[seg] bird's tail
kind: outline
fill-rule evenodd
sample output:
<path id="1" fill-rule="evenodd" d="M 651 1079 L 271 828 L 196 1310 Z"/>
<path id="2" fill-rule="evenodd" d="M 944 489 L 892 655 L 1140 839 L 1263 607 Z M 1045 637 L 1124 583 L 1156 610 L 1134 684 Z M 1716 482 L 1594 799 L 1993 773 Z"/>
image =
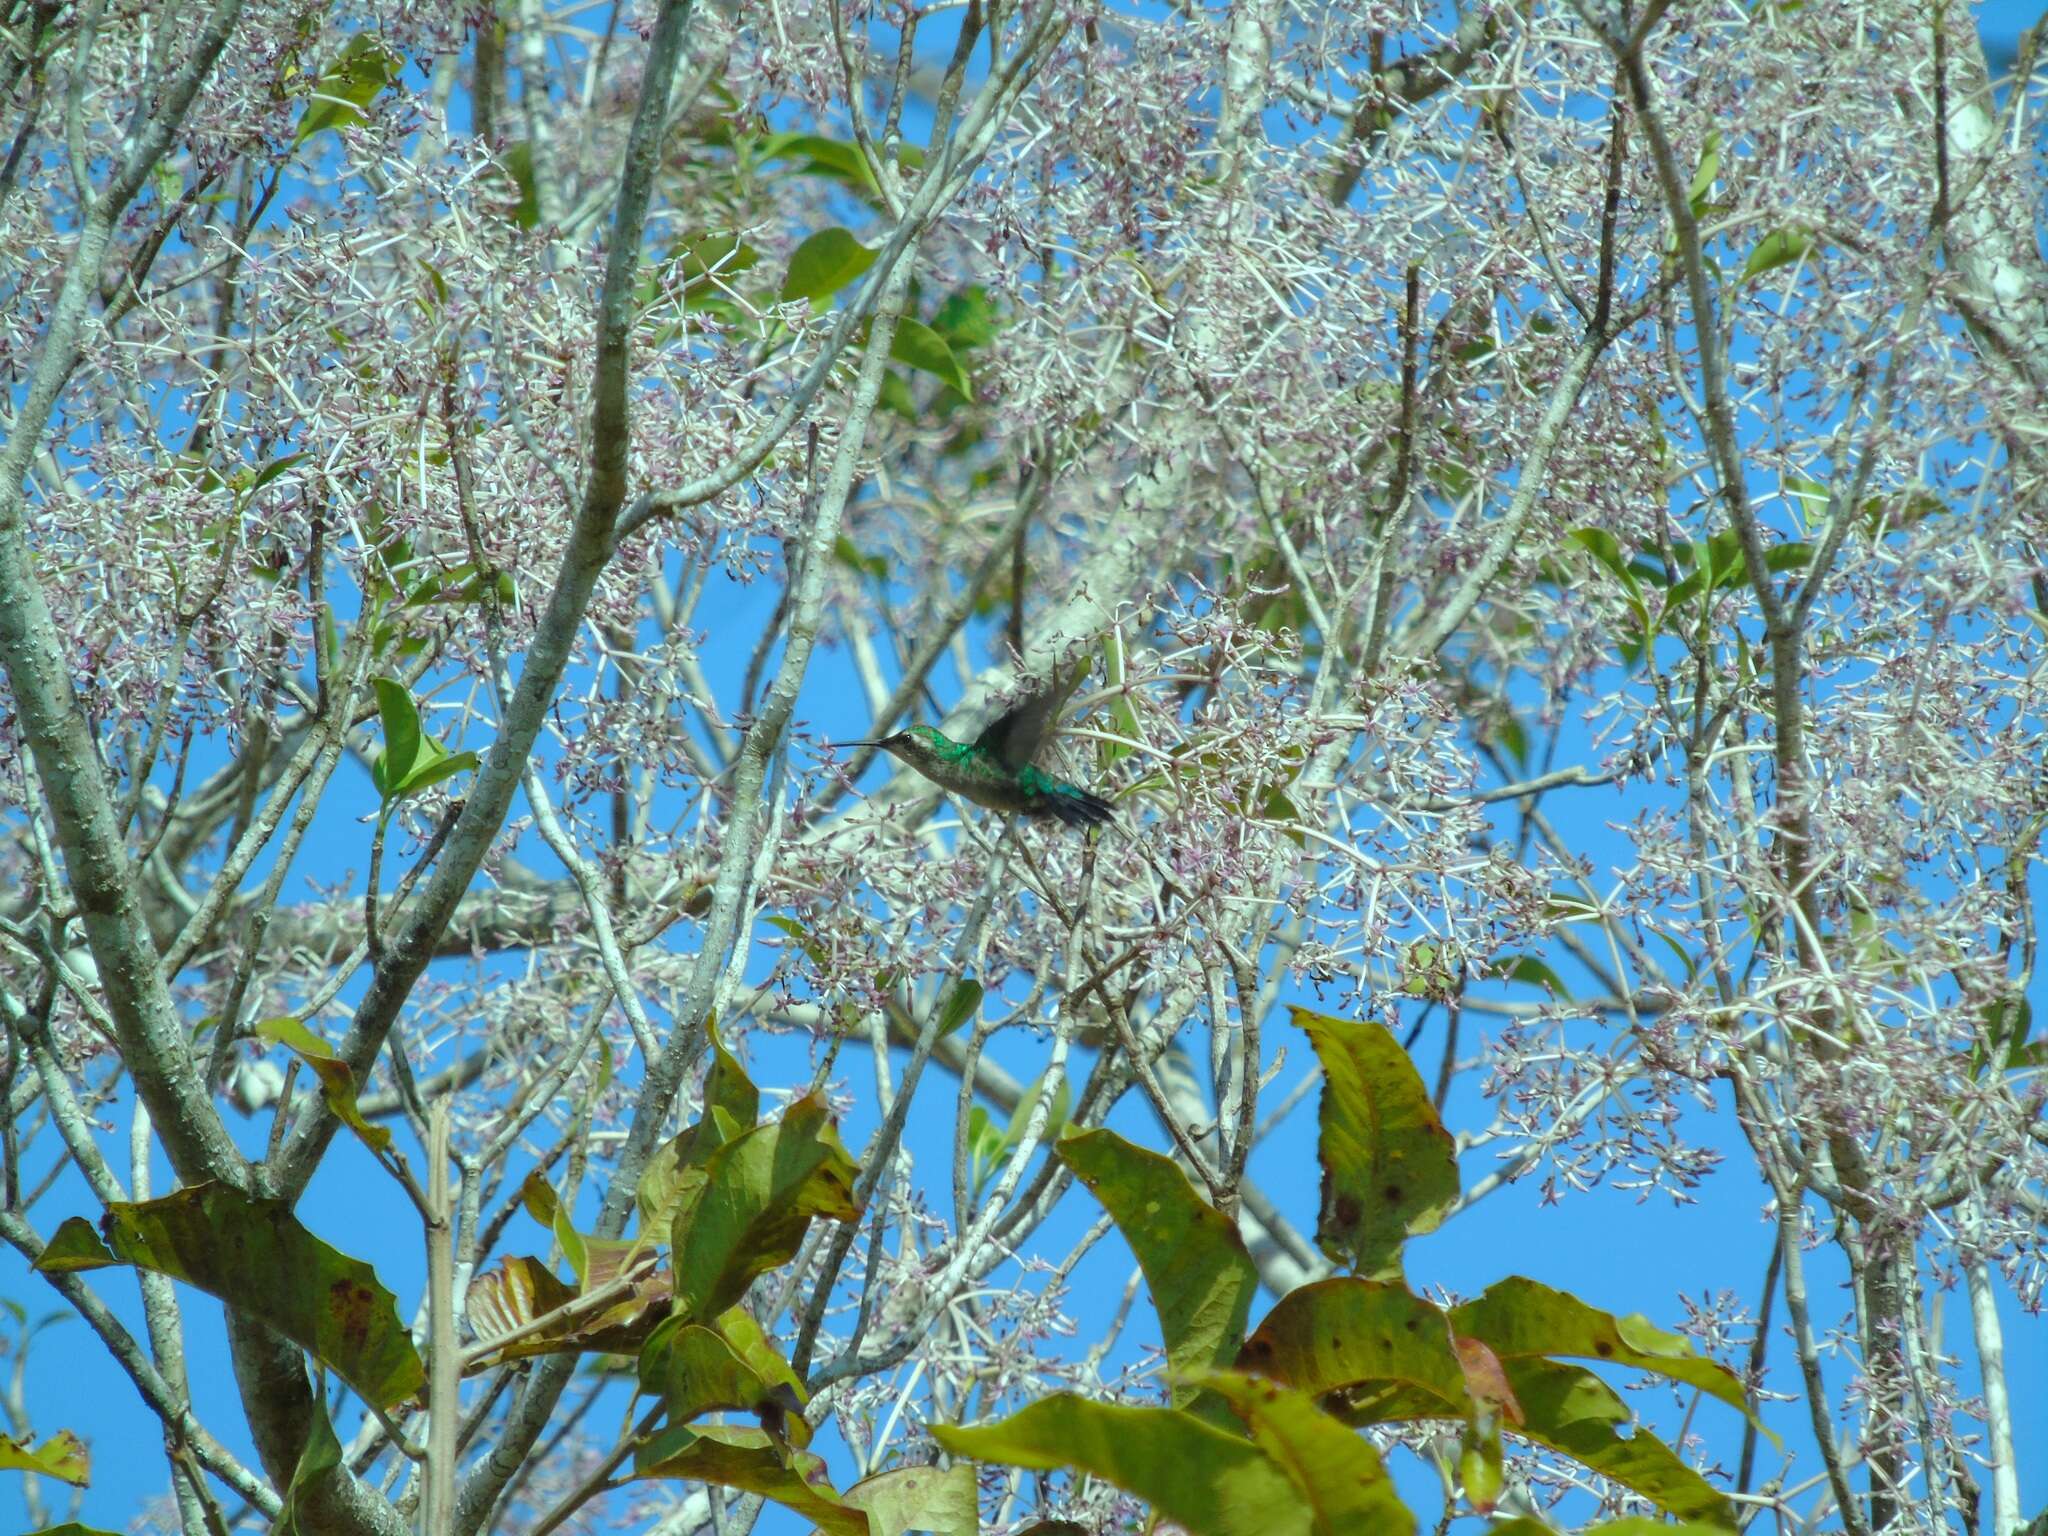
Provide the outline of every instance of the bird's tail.
<path id="1" fill-rule="evenodd" d="M 1089 792 L 1071 784 L 1061 783 L 1046 801 L 1050 814 L 1069 827 L 1083 827 L 1099 825 L 1113 819 L 1113 808 L 1110 803 Z"/>

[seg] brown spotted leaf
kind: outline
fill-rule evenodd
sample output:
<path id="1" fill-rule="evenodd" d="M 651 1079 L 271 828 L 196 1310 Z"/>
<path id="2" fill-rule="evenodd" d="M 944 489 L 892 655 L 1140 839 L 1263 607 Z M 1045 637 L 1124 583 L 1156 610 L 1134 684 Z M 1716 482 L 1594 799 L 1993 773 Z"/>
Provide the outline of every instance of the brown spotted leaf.
<path id="1" fill-rule="evenodd" d="M 1316 1240 L 1326 1255 L 1371 1279 L 1398 1279 L 1402 1272 L 1402 1246 L 1408 1236 L 1435 1229 L 1456 1199 L 1459 1187 L 1455 1150 L 1408 1055 L 1386 1029 L 1293 1007 L 1294 1022 L 1309 1035 L 1326 1074 L 1321 1103 L 1319 1154 L 1324 1176 Z"/>
<path id="2" fill-rule="evenodd" d="M 205 1182 L 153 1201 L 111 1204 L 100 1226 L 108 1245 L 118 1259 L 196 1286 L 299 1344 L 367 1399 L 388 1408 L 413 1396 L 425 1382 L 423 1366 L 390 1294 L 369 1266 L 332 1248 L 301 1225 L 283 1200 L 253 1198 L 218 1182 Z"/>

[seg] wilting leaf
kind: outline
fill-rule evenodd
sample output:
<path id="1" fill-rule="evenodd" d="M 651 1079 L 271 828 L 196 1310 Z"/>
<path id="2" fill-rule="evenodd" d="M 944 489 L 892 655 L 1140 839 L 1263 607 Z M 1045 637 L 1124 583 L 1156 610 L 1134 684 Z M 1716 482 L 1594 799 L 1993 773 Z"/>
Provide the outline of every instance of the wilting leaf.
<path id="1" fill-rule="evenodd" d="M 391 1294 L 377 1280 L 371 1267 L 332 1248 L 301 1225 L 283 1200 L 252 1198 L 218 1182 L 205 1182 L 152 1201 L 111 1205 L 101 1227 L 112 1252 L 123 1261 L 192 1284 L 295 1341 L 367 1399 L 388 1408 L 412 1396 L 425 1382 L 423 1367 Z"/>
<path id="2" fill-rule="evenodd" d="M 978 1529 L 977 1483 L 970 1463 L 959 1462 L 946 1469 L 930 1466 L 904 1467 L 870 1476 L 847 1490 L 843 1497 L 846 1503 L 867 1513 L 872 1536 L 903 1536 L 910 1532 L 928 1532 L 935 1536 L 976 1536 Z"/>
<path id="3" fill-rule="evenodd" d="M 933 1425 L 930 1432 L 942 1447 L 957 1456 L 1036 1470 L 1079 1468 L 1141 1499 L 1195 1536 L 1312 1536 L 1316 1531 L 1312 1510 L 1283 1471 L 1256 1445 L 1180 1410 L 1101 1404 L 1070 1393 L 1055 1393 L 996 1423 L 971 1428 Z"/>
<path id="4" fill-rule="evenodd" d="M 369 1123 L 358 1107 L 355 1081 L 350 1067 L 336 1057 L 331 1047 L 292 1015 L 264 1019 L 255 1026 L 257 1035 L 286 1046 L 307 1062 L 320 1082 L 322 1093 L 331 1111 L 372 1149 L 381 1152 L 389 1149 L 393 1139 L 389 1129 Z"/>
<path id="5" fill-rule="evenodd" d="M 1173 1160 L 1134 1145 L 1108 1130 L 1094 1130 L 1062 1138 L 1056 1154 L 1083 1180 L 1113 1218 L 1143 1270 L 1159 1318 L 1170 1370 L 1177 1376 L 1227 1365 L 1236 1358 L 1259 1276 L 1233 1224 L 1199 1195 Z M 1174 1406 L 1185 1407 L 1197 1396 L 1197 1388 L 1176 1380 L 1172 1388 Z"/>
<path id="6" fill-rule="evenodd" d="M 715 1150 L 704 1163 L 702 1184 L 683 1189 L 673 1221 L 676 1315 L 699 1321 L 735 1304 L 755 1277 L 792 1259 L 813 1216 L 852 1221 L 859 1214 L 852 1200 L 852 1185 L 858 1170 L 833 1129 L 822 1097 L 808 1095 L 791 1103 L 776 1123 L 753 1127 Z"/>
<path id="7" fill-rule="evenodd" d="M 57 1432 L 33 1449 L 6 1435 L 0 1435 L 0 1470 L 15 1470 L 52 1477 L 75 1486 L 84 1487 L 89 1481 L 89 1456 L 83 1443 L 69 1430 Z"/>
<path id="8" fill-rule="evenodd" d="M 1459 1187 L 1454 1145 L 1408 1055 L 1381 1026 L 1344 1020 L 1294 1006 L 1294 1021 L 1309 1034 L 1326 1074 L 1321 1102 L 1319 1156 L 1324 1170 L 1317 1243 L 1331 1259 L 1350 1263 L 1368 1279 L 1398 1278 L 1402 1270 L 1401 1246 L 1408 1235 L 1434 1230 L 1456 1199 Z"/>
<path id="9" fill-rule="evenodd" d="M 1310 1509 L 1318 1536 L 1344 1536 L 1368 1530 L 1380 1536 L 1407 1536 L 1415 1530 L 1414 1516 L 1399 1498 L 1374 1447 L 1354 1429 L 1319 1408 L 1311 1396 L 1256 1377 L 1230 1372 L 1209 1372 L 1199 1377 L 1203 1386 L 1225 1400 L 1249 1428 L 1254 1442 L 1284 1471 Z"/>
<path id="10" fill-rule="evenodd" d="M 871 1529 L 867 1515 L 843 1503 L 834 1489 L 823 1460 L 804 1450 L 783 1451 L 765 1431 L 707 1424 L 692 1427 L 670 1426 L 635 1456 L 638 1475 L 706 1482 L 757 1493 L 799 1513 L 831 1536 L 867 1536 Z"/>

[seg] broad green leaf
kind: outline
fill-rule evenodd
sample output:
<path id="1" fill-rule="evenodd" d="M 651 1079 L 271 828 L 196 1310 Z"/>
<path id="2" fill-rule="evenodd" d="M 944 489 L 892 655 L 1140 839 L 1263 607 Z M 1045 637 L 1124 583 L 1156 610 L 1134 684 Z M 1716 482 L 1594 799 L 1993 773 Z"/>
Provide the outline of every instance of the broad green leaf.
<path id="1" fill-rule="evenodd" d="M 1720 172 L 1721 133 L 1716 128 L 1706 134 L 1696 172 L 1688 188 L 1687 199 L 1696 216 L 1704 211 Z"/>
<path id="2" fill-rule="evenodd" d="M 868 1536 L 872 1526 L 864 1513 L 845 1504 L 833 1488 L 824 1461 L 803 1449 L 785 1452 L 764 1431 L 705 1424 L 691 1427 L 671 1426 L 636 1454 L 636 1471 L 639 1476 L 687 1479 L 755 1492 L 799 1513 L 830 1536 Z"/>
<path id="3" fill-rule="evenodd" d="M 808 1095 L 790 1104 L 778 1121 L 750 1129 L 715 1150 L 704 1164 L 702 1184 L 684 1188 L 673 1219 L 676 1315 L 698 1321 L 722 1312 L 739 1300 L 755 1277 L 792 1259 L 813 1216 L 850 1222 L 859 1216 L 851 1195 L 857 1169 L 833 1128 L 822 1097 Z"/>
<path id="4" fill-rule="evenodd" d="M 826 300 L 867 271 L 874 261 L 877 253 L 861 245 L 849 231 L 837 226 L 816 232 L 804 240 L 792 254 L 780 295 L 782 302 Z"/>
<path id="5" fill-rule="evenodd" d="M 1741 272 L 1739 281 L 1745 282 L 1766 272 L 1801 261 L 1815 248 L 1817 242 L 1812 230 L 1800 225 L 1787 225 L 1768 232 L 1754 247 Z"/>
<path id="6" fill-rule="evenodd" d="M 35 1261 L 34 1268 L 45 1273 L 77 1272 L 113 1266 L 122 1262 L 104 1244 L 91 1223 L 83 1217 L 73 1216 L 65 1219 L 52 1235 L 41 1256 Z"/>
<path id="7" fill-rule="evenodd" d="M 513 180 L 520 196 L 511 211 L 512 220 L 520 229 L 531 229 L 538 223 L 539 207 L 531 144 L 521 139 L 506 145 L 499 155 L 500 161 Z"/>
<path id="8" fill-rule="evenodd" d="M 1003 1133 L 994 1160 L 999 1162 L 1022 1143 L 1038 1099 L 1043 1091 L 1045 1074 L 1041 1073 L 1026 1087 Z M 1055 1144 L 1066 1125 L 1070 1103 L 1070 1081 L 1063 1073 L 1060 1083 L 1049 1104 L 1041 1134 L 1041 1145 Z"/>
<path id="9" fill-rule="evenodd" d="M 1195 1536 L 1316 1536 L 1313 1512 L 1286 1475 L 1259 1447 L 1181 1410 L 1101 1404 L 1070 1393 L 1054 1393 L 1002 1421 L 973 1428 L 933 1425 L 930 1432 L 946 1451 L 980 1461 L 1044 1471 L 1077 1467 L 1139 1498 Z"/>
<path id="10" fill-rule="evenodd" d="M 872 193 L 879 192 L 866 160 L 857 145 L 819 135 L 792 132 L 773 135 L 764 142 L 758 152 L 762 160 L 800 158 L 808 162 L 801 169 L 812 174 L 828 175 Z"/>
<path id="11" fill-rule="evenodd" d="M 1175 1378 L 1231 1364 L 1241 1344 L 1259 1275 L 1233 1224 L 1197 1193 L 1173 1160 L 1130 1143 L 1110 1131 L 1097 1129 L 1063 1137 L 1056 1153 L 1090 1189 L 1115 1221 L 1143 1271 L 1159 1318 L 1170 1371 Z M 1187 1407 L 1198 1395 L 1198 1389 L 1176 1378 L 1171 1387 L 1174 1406 Z"/>
<path id="12" fill-rule="evenodd" d="M 1614 1392 L 1589 1371 L 1544 1360 L 1522 1358 L 1502 1362 L 1524 1416 L 1515 1433 L 1576 1460 L 1682 1519 L 1701 1520 L 1733 1526 L 1733 1508 L 1726 1499 L 1659 1439 L 1640 1425 L 1632 1425 L 1630 1414 Z M 1626 1437 L 1617 1431 L 1624 1424 L 1632 1428 Z"/>
<path id="13" fill-rule="evenodd" d="M 1399 1498 L 1375 1449 L 1361 1434 L 1324 1410 L 1308 1395 L 1259 1378 L 1231 1372 L 1210 1372 L 1199 1377 L 1204 1388 L 1224 1399 L 1249 1428 L 1254 1442 L 1284 1471 L 1314 1515 L 1312 1529 L 1320 1536 L 1341 1536 L 1368 1531 L 1380 1536 L 1407 1536 L 1415 1530 L 1414 1516 Z"/>
<path id="14" fill-rule="evenodd" d="M 90 1481 L 90 1460 L 85 1446 L 72 1431 L 64 1430 L 54 1434 L 33 1449 L 6 1435 L 0 1435 L 0 1470 L 13 1470 L 52 1477 L 78 1487 L 85 1487 Z"/>
<path id="15" fill-rule="evenodd" d="M 1007 1143 L 1006 1132 L 996 1127 L 988 1113 L 982 1106 L 976 1105 L 970 1110 L 968 1142 L 970 1180 L 976 1199 L 980 1197 L 989 1178 L 993 1175 Z"/>
<path id="16" fill-rule="evenodd" d="M 986 289 L 979 285 L 973 285 L 955 292 L 940 305 L 931 322 L 933 330 L 945 339 L 955 351 L 985 345 L 993 340 L 997 327 L 997 315 Z"/>
<path id="17" fill-rule="evenodd" d="M 1640 593 L 1637 578 L 1613 534 L 1602 528 L 1589 527 L 1574 530 L 1567 535 L 1569 540 L 1585 550 L 1617 577 L 1632 594 Z"/>
<path id="18" fill-rule="evenodd" d="M 935 1536 L 975 1536 L 978 1531 L 978 1490 L 971 1463 L 959 1462 L 944 1470 L 934 1466 L 905 1467 L 873 1475 L 850 1487 L 843 1496 L 846 1503 L 866 1513 L 873 1536 L 903 1536 L 910 1532 L 928 1532 Z"/>
<path id="19" fill-rule="evenodd" d="M 420 760 L 425 742 L 417 709 L 408 690 L 390 677 L 374 679 L 385 748 L 373 766 L 373 776 L 382 798 L 388 801 L 396 797 L 398 789 Z"/>
<path id="20" fill-rule="evenodd" d="M 418 711 L 407 689 L 391 678 L 379 678 L 374 681 L 385 747 L 372 766 L 372 776 L 387 815 L 399 800 L 459 773 L 477 767 L 478 755 L 468 751 L 451 755 L 436 741 L 424 733 Z"/>
<path id="21" fill-rule="evenodd" d="M 702 1414 L 720 1410 L 751 1413 L 770 1400 L 780 1381 L 767 1379 L 716 1329 L 670 1317 L 654 1329 L 639 1353 L 637 1369 L 641 1391 L 662 1398 L 670 1426 L 683 1426 Z M 784 1420 L 800 1447 L 808 1443 L 808 1425 L 796 1414 Z"/>
<path id="22" fill-rule="evenodd" d="M 117 1534 L 97 1527 L 90 1527 L 76 1521 L 70 1521 L 54 1526 L 46 1527 L 38 1531 L 29 1533 L 29 1536 L 117 1536 Z"/>
<path id="23" fill-rule="evenodd" d="M 952 985 L 943 1004 L 936 1037 L 943 1040 L 968 1023 L 977 1013 L 984 994 L 981 984 L 972 978 L 962 978 Z"/>
<path id="24" fill-rule="evenodd" d="M 890 355 L 893 360 L 938 378 L 965 399 L 973 399 L 972 386 L 964 368 L 945 339 L 921 321 L 909 316 L 898 319 L 891 342 Z"/>
<path id="25" fill-rule="evenodd" d="M 809 1394 L 803 1389 L 803 1384 L 782 1354 L 767 1337 L 758 1322 L 742 1308 L 734 1307 L 719 1316 L 712 1325 L 742 1361 L 772 1387 L 785 1386 L 793 1392 L 799 1405 L 808 1401 Z"/>
<path id="26" fill-rule="evenodd" d="M 1451 1310 L 1450 1323 L 1459 1336 L 1481 1339 L 1502 1359 L 1566 1356 L 1593 1359 L 1653 1372 L 1696 1387 L 1747 1414 L 1749 1410 L 1741 1382 L 1725 1368 L 1698 1355 L 1683 1337 L 1658 1329 L 1639 1313 L 1618 1317 L 1593 1307 L 1573 1295 L 1516 1275 L 1496 1283 L 1475 1299 Z"/>
<path id="27" fill-rule="evenodd" d="M 759 262 L 759 253 L 732 232 L 699 235 L 672 249 L 671 257 L 684 280 L 685 301 L 715 292 L 717 282 L 730 283 L 731 279 L 753 268 Z"/>
<path id="28" fill-rule="evenodd" d="M 1317 1242 L 1330 1259 L 1349 1263 L 1366 1278 L 1397 1279 L 1402 1272 L 1401 1247 L 1407 1236 L 1435 1229 L 1458 1195 L 1459 1181 L 1454 1148 L 1409 1057 L 1384 1027 L 1346 1020 L 1294 1006 L 1294 1022 L 1309 1035 L 1326 1074 L 1321 1101 L 1319 1156 L 1324 1170 Z"/>
<path id="29" fill-rule="evenodd" d="M 215 1296 L 302 1346 L 368 1400 L 388 1409 L 410 1397 L 425 1383 L 424 1369 L 390 1294 L 367 1265 L 338 1251 L 308 1232 L 282 1200 L 254 1198 L 211 1180 L 155 1200 L 110 1205 L 101 1228 L 113 1253 L 124 1262 L 181 1280 Z"/>
<path id="30" fill-rule="evenodd" d="M 342 1450 L 326 1412 L 323 1392 L 312 1393 L 307 1439 L 284 1494 L 283 1508 L 272 1529 L 272 1536 L 299 1536 L 303 1529 L 298 1521 L 297 1506 L 301 1493 L 313 1483 L 341 1465 Z"/>
<path id="31" fill-rule="evenodd" d="M 365 121 L 367 105 L 397 78 L 404 59 L 364 32 L 352 35 L 338 59 L 321 73 L 295 133 L 295 144 L 301 144 L 324 129 L 340 130 Z"/>
<path id="32" fill-rule="evenodd" d="M 1570 1001 L 1570 993 L 1552 967 L 1535 956 L 1521 954 L 1506 964 L 1501 973 L 1508 980 L 1543 988 L 1553 997 Z"/>
<path id="33" fill-rule="evenodd" d="M 389 1129 L 369 1123 L 358 1107 L 355 1080 L 348 1065 L 336 1057 L 327 1042 L 305 1027 L 297 1018 L 287 1015 L 261 1020 L 256 1026 L 257 1035 L 291 1049 L 313 1069 L 330 1110 L 375 1152 L 388 1151 L 393 1141 Z"/>
<path id="34" fill-rule="evenodd" d="M 1453 1347 L 1447 1319 L 1441 1309 L 1394 1284 L 1339 1277 L 1297 1287 L 1274 1305 L 1239 1353 L 1238 1368 L 1278 1380 L 1312 1396 L 1341 1391 L 1345 1393 L 1345 1415 L 1351 1422 L 1375 1422 L 1371 1404 L 1393 1389 L 1433 1403 L 1436 1416 L 1465 1418 L 1473 1411 L 1465 1372 Z"/>
<path id="35" fill-rule="evenodd" d="M 1112 691 L 1108 706 L 1114 733 L 1136 743 L 1144 740 L 1134 707 L 1123 689 L 1126 681 L 1125 648 L 1120 628 L 1114 627 L 1104 633 L 1101 643 L 1105 688 Z M 1098 742 L 1098 755 L 1105 770 L 1138 750 L 1121 742 Z"/>

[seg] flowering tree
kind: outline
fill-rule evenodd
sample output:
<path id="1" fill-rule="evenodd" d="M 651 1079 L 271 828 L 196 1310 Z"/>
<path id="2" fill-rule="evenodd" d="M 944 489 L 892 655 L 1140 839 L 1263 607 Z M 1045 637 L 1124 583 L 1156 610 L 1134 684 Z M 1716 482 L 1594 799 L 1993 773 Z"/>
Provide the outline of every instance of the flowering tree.
<path id="1" fill-rule="evenodd" d="M 1445 1509 L 1570 1521 L 1652 1505 L 1709 1523 L 2013 1532 L 2024 1505 L 1997 1299 L 2039 1304 L 2046 1131 L 2029 1009 L 2048 577 L 2038 549 L 2048 337 L 2030 47 L 2001 88 L 1962 9 L 1891 4 L 1103 7 L 1092 4 L 407 7 L 18 1 L 6 7 L 6 414 L 0 485 L 0 1008 L 7 1034 L 3 1237 L 86 1322 L 163 1424 L 169 1494 L 184 1530 L 548 1530 L 571 1518 L 732 1530 L 774 1499 L 826 1529 L 975 1528 L 953 1467 L 980 1460 L 983 1520 L 1136 1529 L 1139 1499 L 1190 1529 L 1241 1530 L 1083 1442 L 1169 1392 L 1176 1446 L 1405 1445 L 1444 1472 Z M 1733 1115 L 1773 1196 L 1754 1295 L 1694 1324 L 1747 1393 L 1674 1344 L 1515 1290 L 1443 1310 L 1397 1286 L 1402 1233 L 1468 1219 L 1508 1180 L 1700 1190 L 1709 1116 Z M 911 773 L 818 752 L 814 719 L 882 736 L 923 713 L 964 742 L 1008 706 L 1073 689 L 1046 765 L 1114 802 L 1098 835 L 988 815 Z M 1651 1474 L 1540 1405 L 1534 1359 L 1595 1353 L 1755 1406 L 1768 1382 L 1805 1400 L 1807 1444 L 1727 1454 L 1666 1428 L 1702 1465 Z M 291 1214 L 341 1136 L 359 1140 L 412 1200 L 429 1265 L 416 1316 Z M 1129 1244 L 1158 1307 L 1169 1377 L 1062 1337 L 1073 1268 L 1102 1242 Z M 1390 1285 L 1458 1350 L 1438 1378 L 1330 1364 L 1328 1299 Z M 243 1427 L 194 1416 L 176 1280 L 222 1297 Z M 1263 1135 L 1305 1091 L 1321 1102 L 1321 1210 L 1270 1183 Z M 76 1481 L 83 1463 L 16 1395 L 10 1464 Z M 643 1396 L 622 1432 L 599 1430 L 585 1357 L 624 1359 Z M 116 1262 L 140 1275 L 141 1336 L 102 1298 Z M 1974 1327 L 1963 1359 L 1929 1320 L 1956 1287 Z M 1277 1506 L 1344 1530 L 1317 1490 L 1281 1478 Z M 1145 1108 L 1151 1153 L 1098 1129 L 1121 1104 Z M 1105 1207 L 1075 1244 L 1049 1218 L 1062 1199 Z M 775 1041 L 809 1050 L 802 1073 L 757 1083 Z M 1850 1279 L 1842 1316 L 1813 1299 L 1816 1261 Z M 36 1207 L 69 1168 L 91 1208 Z M 1281 1302 L 1249 1338 L 1250 1276 Z"/>

